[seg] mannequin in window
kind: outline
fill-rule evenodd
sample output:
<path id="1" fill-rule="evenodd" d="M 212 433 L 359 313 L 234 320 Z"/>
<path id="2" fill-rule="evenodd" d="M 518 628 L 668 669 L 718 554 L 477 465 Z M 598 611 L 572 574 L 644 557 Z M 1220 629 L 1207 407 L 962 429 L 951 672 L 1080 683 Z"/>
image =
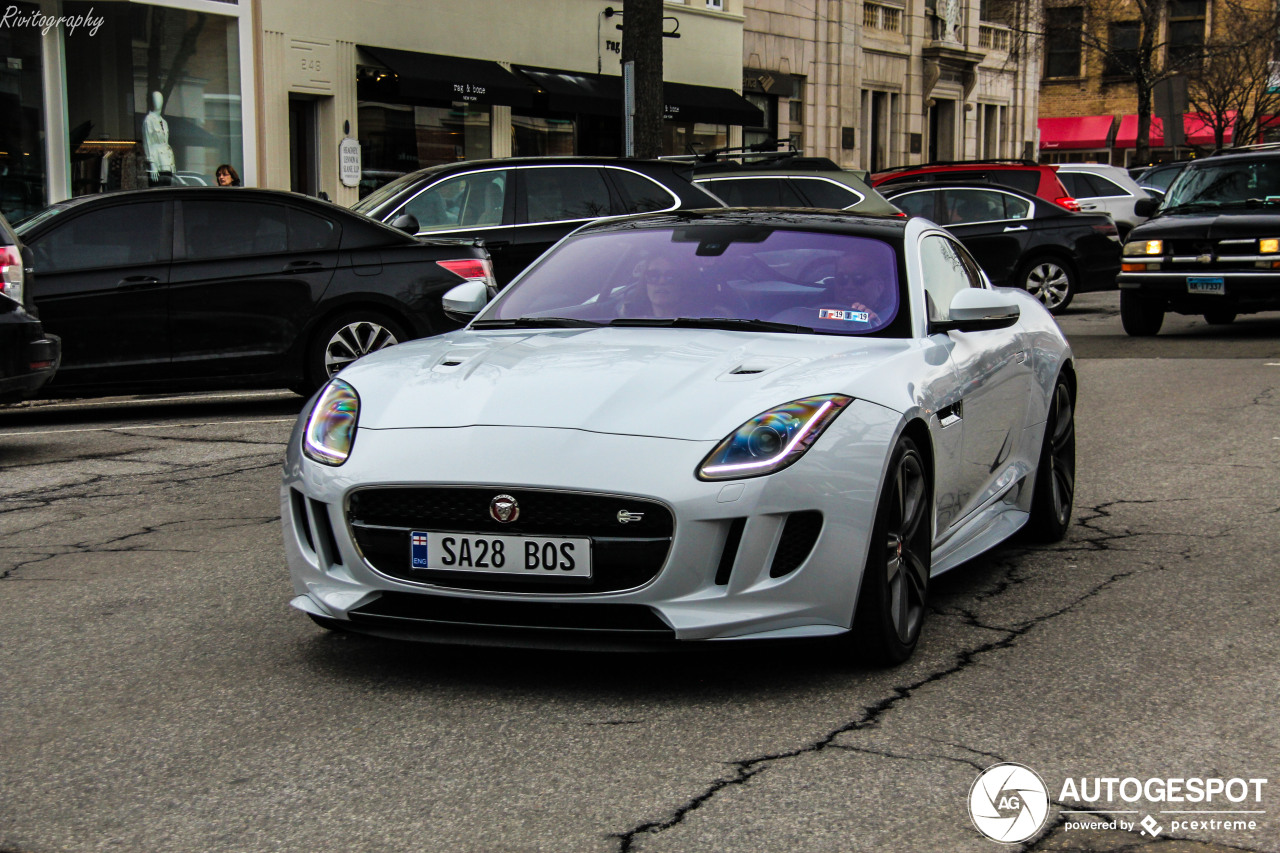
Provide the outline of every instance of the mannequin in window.
<path id="1" fill-rule="evenodd" d="M 163 103 L 163 95 L 158 91 L 151 93 L 151 109 L 145 117 L 143 129 L 144 152 L 147 162 L 148 175 L 152 184 L 161 184 L 161 175 L 171 175 L 175 170 L 175 160 L 173 151 L 169 143 L 169 131 L 167 123 L 161 114 Z"/>

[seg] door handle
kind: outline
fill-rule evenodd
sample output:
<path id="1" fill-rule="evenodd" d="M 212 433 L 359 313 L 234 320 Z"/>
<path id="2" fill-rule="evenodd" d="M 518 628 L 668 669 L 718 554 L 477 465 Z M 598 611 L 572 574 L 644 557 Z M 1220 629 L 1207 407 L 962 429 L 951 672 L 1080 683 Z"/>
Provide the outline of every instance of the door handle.
<path id="1" fill-rule="evenodd" d="M 116 286 L 120 289 L 131 289 L 147 287 L 152 285 L 159 284 L 159 279 L 154 276 L 138 275 L 136 276 L 129 276 L 120 280 Z"/>
<path id="2" fill-rule="evenodd" d="M 312 260 L 300 260 L 287 263 L 284 267 L 284 271 L 295 271 L 321 268 L 323 266 L 320 262 Z"/>
<path id="3" fill-rule="evenodd" d="M 1003 229 L 1004 233 L 1024 231 L 1028 230 L 1026 226 L 1021 225 L 1019 226 L 1008 226 Z"/>

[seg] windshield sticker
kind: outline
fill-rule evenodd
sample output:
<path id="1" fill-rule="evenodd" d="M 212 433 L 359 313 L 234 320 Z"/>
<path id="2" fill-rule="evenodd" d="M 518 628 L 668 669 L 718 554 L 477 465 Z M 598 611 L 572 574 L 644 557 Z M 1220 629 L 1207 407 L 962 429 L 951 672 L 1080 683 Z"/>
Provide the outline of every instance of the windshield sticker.
<path id="1" fill-rule="evenodd" d="M 871 322 L 870 313 L 862 311 L 835 309 L 819 309 L 818 315 L 819 319 L 838 320 L 866 323 Z"/>

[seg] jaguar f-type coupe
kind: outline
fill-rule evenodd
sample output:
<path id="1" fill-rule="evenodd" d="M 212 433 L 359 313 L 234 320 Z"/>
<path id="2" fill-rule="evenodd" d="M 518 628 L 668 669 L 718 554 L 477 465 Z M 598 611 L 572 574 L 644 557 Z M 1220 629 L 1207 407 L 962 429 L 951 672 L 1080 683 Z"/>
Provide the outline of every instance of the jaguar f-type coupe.
<path id="1" fill-rule="evenodd" d="M 930 580 L 1024 529 L 1041 540 L 1061 539 L 1070 524 L 1075 472 L 1073 413 L 1077 390 L 1072 352 L 1050 314 L 1027 292 L 994 288 L 958 240 L 926 219 L 819 211 L 730 209 L 660 214 L 598 221 L 568 236 L 497 295 L 479 281 L 459 285 L 444 298 L 446 312 L 471 317 L 465 329 L 369 354 L 326 383 L 301 415 L 288 448 L 282 490 L 285 547 L 298 608 L 326 628 L 436 642 L 591 647 L 830 637 L 826 644 L 880 664 L 898 664 L 912 653 L 921 632 Z"/>

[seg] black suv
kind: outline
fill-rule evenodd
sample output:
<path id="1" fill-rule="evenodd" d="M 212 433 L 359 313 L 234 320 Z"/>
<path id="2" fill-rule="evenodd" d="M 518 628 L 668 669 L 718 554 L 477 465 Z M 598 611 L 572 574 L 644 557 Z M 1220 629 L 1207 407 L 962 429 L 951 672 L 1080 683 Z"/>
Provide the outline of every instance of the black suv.
<path id="1" fill-rule="evenodd" d="M 535 157 L 465 161 L 432 167 L 404 175 L 363 198 L 352 209 L 424 237 L 462 236 L 480 238 L 490 253 L 498 285 L 505 285 L 553 244 L 584 223 L 604 216 L 692 208 L 724 207 L 720 201 L 691 182 L 692 168 L 688 163 L 596 157 Z"/>
<path id="2" fill-rule="evenodd" d="M 1121 320 L 1126 333 L 1138 337 L 1158 334 L 1165 312 L 1203 316 L 1210 324 L 1228 324 L 1240 314 L 1280 308 L 1280 144 L 1231 149 L 1189 163 L 1173 183 L 1158 210 L 1154 201 L 1139 201 L 1134 212 L 1153 217 L 1131 231 L 1123 248 L 1122 269 L 1117 281 L 1121 292 Z"/>

